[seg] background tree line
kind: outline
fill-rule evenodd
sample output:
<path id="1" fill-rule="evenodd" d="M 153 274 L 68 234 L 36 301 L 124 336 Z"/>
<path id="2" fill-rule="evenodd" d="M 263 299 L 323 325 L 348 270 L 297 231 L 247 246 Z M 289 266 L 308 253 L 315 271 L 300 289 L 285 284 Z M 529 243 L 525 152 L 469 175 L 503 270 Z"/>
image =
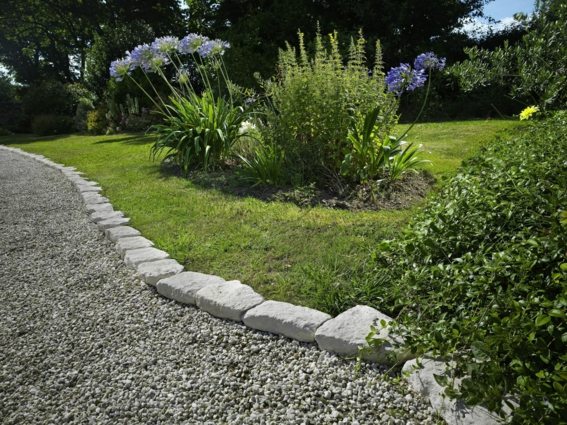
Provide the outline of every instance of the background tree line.
<path id="1" fill-rule="evenodd" d="M 466 58 L 462 48 L 477 45 L 480 41 L 458 31 L 464 18 L 480 16 L 484 5 L 491 0 L 433 0 L 426 2 L 402 0 L 187 0 L 183 2 L 175 0 L 5 0 L 0 5 L 0 63 L 9 71 L 11 78 L 4 75 L 0 82 L 0 102 L 14 101 L 16 97 L 23 102 L 23 113 L 29 117 L 41 113 L 71 114 L 82 103 L 85 109 L 110 102 L 110 110 L 128 101 L 127 95 L 136 96 L 136 88 L 124 84 L 119 87 L 109 82 L 108 67 L 111 61 L 138 44 L 169 34 L 179 36 L 194 32 L 228 40 L 232 46 L 225 59 L 232 79 L 239 85 L 255 87 L 255 73 L 266 79 L 274 73 L 279 49 L 285 46 L 286 41 L 295 42 L 299 28 L 306 34 L 306 39 L 312 39 L 318 28 L 324 34 L 337 29 L 343 38 L 343 45 L 348 46 L 348 38 L 362 30 L 368 40 L 369 56 L 377 38 L 381 40 L 386 68 L 413 57 L 420 52 L 431 50 L 448 58 L 449 63 Z M 13 120 L 7 118 L 0 103 L 0 127 Z M 501 43 L 497 38 L 487 37 L 482 43 Z M 65 105 L 50 106 L 49 99 L 57 99 Z M 138 109 L 147 106 L 142 99 Z M 12 78 L 18 87 L 10 87 Z M 23 120 L 22 126 L 29 125 L 29 120 Z"/>

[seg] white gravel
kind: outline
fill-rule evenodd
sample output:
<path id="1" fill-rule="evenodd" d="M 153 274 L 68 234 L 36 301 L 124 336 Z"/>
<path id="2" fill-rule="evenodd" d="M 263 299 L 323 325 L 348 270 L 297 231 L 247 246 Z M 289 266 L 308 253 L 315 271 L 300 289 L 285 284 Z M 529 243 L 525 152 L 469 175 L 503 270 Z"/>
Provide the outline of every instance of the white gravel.
<path id="1" fill-rule="evenodd" d="M 381 368 L 365 365 L 359 374 L 355 373 L 354 363 L 319 350 L 316 346 L 248 329 L 244 325 L 217 319 L 192 307 L 181 305 L 161 297 L 124 265 L 119 255 L 88 217 L 77 189 L 59 172 L 31 159 L 0 149 L 0 365 L 0 417 L 3 424 L 79 423 L 84 424 L 177 424 L 426 424 L 435 422 L 429 405 L 406 389 L 383 379 Z"/>

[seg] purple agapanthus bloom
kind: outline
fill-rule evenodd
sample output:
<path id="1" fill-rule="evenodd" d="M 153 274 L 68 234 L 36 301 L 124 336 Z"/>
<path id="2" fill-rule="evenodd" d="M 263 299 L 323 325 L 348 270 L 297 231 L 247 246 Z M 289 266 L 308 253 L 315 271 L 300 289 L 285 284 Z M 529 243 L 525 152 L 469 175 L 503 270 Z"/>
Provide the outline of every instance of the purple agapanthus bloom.
<path id="1" fill-rule="evenodd" d="M 446 58 L 438 57 L 432 52 L 426 52 L 418 55 L 414 62 L 414 68 L 417 70 L 422 70 L 429 71 L 438 70 L 440 71 L 444 69 L 446 61 Z"/>
<path id="2" fill-rule="evenodd" d="M 208 40 L 203 43 L 198 49 L 198 53 L 202 58 L 206 58 L 211 55 L 223 55 L 226 49 L 230 48 L 230 44 L 221 40 L 216 39 L 214 40 Z"/>
<path id="3" fill-rule="evenodd" d="M 169 61 L 166 55 L 160 52 L 158 52 L 148 44 L 144 44 L 138 46 L 129 54 L 133 69 L 140 67 L 144 72 L 151 72 L 168 63 Z"/>
<path id="4" fill-rule="evenodd" d="M 179 43 L 178 48 L 179 53 L 184 54 L 192 54 L 196 52 L 205 42 L 209 40 L 207 37 L 198 34 L 192 33 L 186 36 L 182 39 L 181 39 Z"/>
<path id="5" fill-rule="evenodd" d="M 403 62 L 400 66 L 390 69 L 386 77 L 386 82 L 389 92 L 392 92 L 399 97 L 404 91 L 412 91 L 424 85 L 427 79 L 425 70 L 421 69 L 412 69 L 410 65 Z"/>
<path id="6" fill-rule="evenodd" d="M 123 59 L 118 59 L 112 62 L 109 69 L 110 76 L 114 78 L 118 81 L 122 81 L 125 76 L 130 74 L 132 69 L 131 65 L 131 61 L 129 57 Z"/>
<path id="7" fill-rule="evenodd" d="M 152 42 L 151 47 L 155 53 L 165 55 L 170 55 L 177 51 L 180 42 L 177 37 L 169 36 L 164 36 L 166 37 L 161 37 Z"/>

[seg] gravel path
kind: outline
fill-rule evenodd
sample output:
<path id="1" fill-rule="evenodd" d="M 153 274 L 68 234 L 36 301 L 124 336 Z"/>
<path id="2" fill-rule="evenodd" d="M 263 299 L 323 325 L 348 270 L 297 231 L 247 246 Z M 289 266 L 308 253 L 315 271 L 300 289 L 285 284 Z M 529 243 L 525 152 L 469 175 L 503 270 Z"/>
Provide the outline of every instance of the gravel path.
<path id="1" fill-rule="evenodd" d="M 137 278 L 93 224 L 89 223 L 79 194 L 61 173 L 35 161 L 5 150 L 0 150 L 0 418 L 4 424 L 92 423 L 133 424 L 137 423 L 236 424 L 319 424 L 434 423 L 431 410 L 424 401 L 393 384 L 383 381 L 380 368 L 365 366 L 357 376 L 353 363 L 320 351 L 314 346 L 251 330 L 235 323 L 216 319 L 196 309 L 180 305 L 161 297 Z"/>

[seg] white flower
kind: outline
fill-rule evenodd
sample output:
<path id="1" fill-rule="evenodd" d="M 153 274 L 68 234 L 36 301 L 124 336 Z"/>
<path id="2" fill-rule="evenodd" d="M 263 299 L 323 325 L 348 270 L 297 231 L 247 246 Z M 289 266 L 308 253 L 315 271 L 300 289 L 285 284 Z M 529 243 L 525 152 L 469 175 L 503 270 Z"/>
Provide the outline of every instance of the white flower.
<path id="1" fill-rule="evenodd" d="M 243 121 L 239 129 L 239 134 L 246 134 L 254 131 L 258 128 L 250 121 Z"/>

